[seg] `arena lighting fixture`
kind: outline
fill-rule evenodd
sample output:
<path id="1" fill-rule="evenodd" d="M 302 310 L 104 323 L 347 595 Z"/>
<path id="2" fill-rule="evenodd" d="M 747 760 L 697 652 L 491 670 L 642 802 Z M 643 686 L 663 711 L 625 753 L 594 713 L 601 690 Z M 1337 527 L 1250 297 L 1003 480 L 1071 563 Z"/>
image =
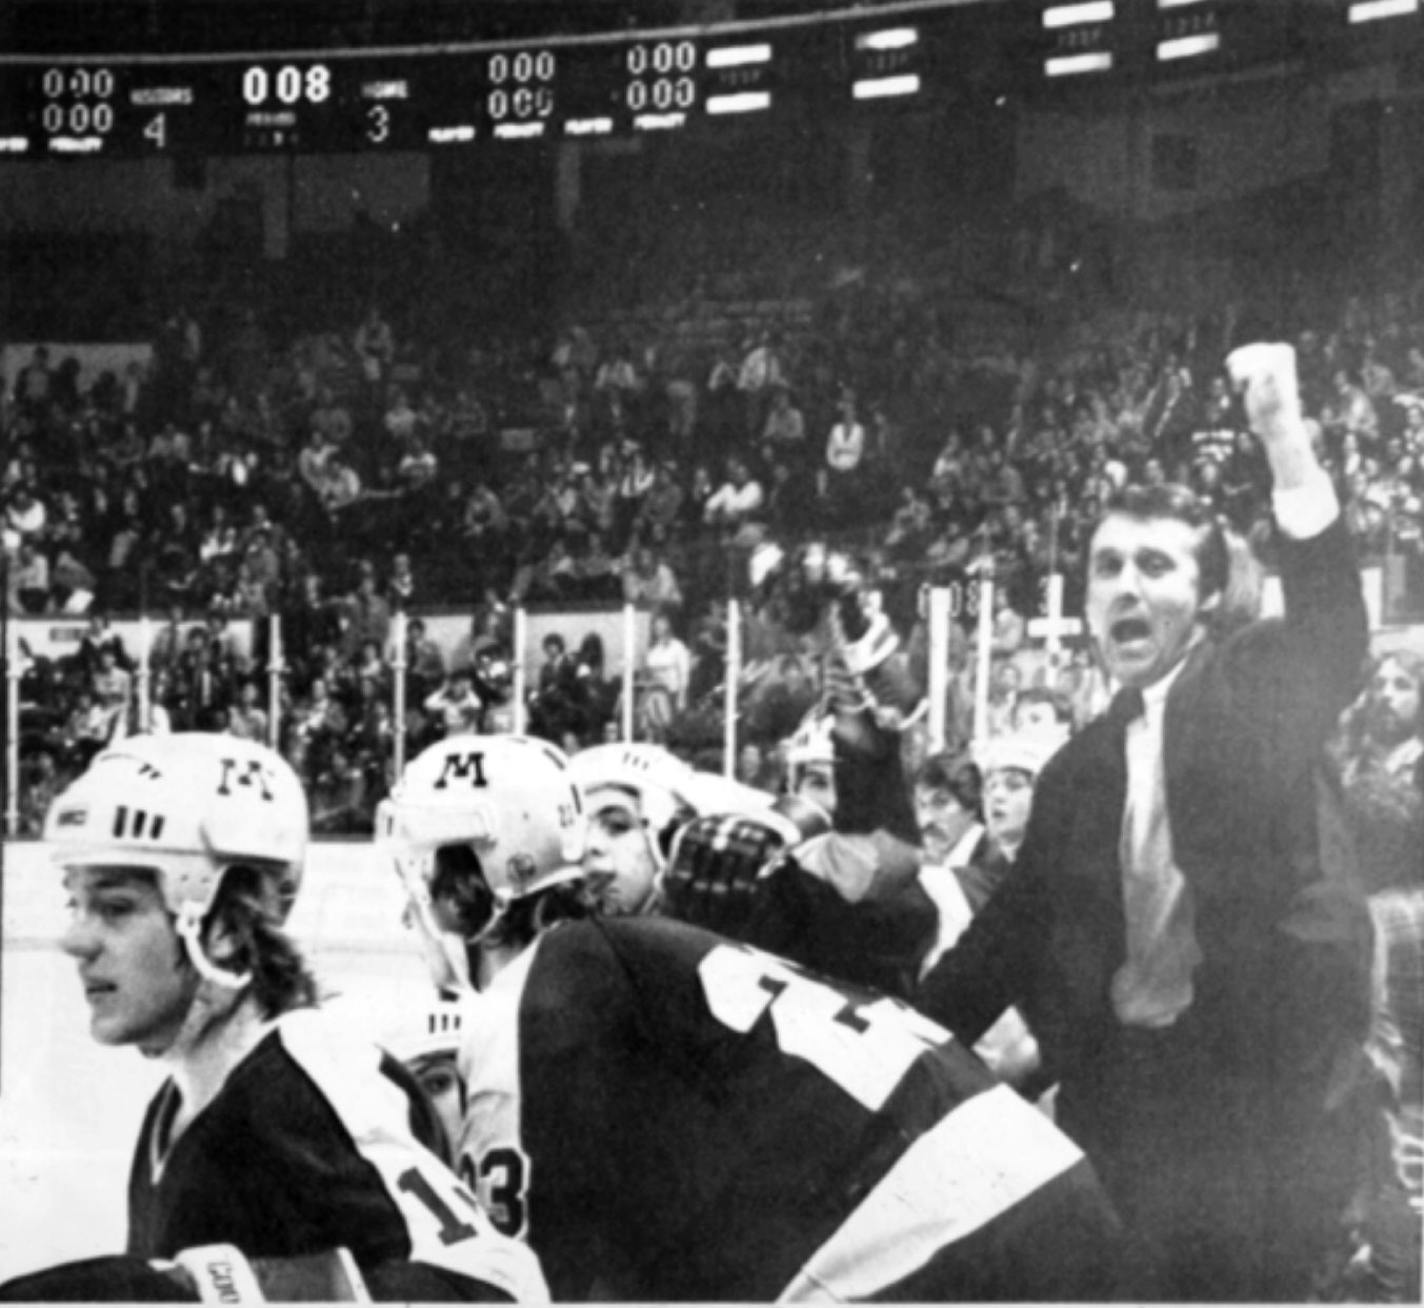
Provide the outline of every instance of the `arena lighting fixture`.
<path id="1" fill-rule="evenodd" d="M 1220 48 L 1220 34 L 1216 32 L 1207 32 L 1158 42 L 1156 56 L 1159 61 L 1169 61 L 1198 56 L 1214 52 Z"/>
<path id="2" fill-rule="evenodd" d="M 1049 77 L 1074 75 L 1111 70 L 1113 63 L 1112 52 L 1098 51 L 1071 55 L 1050 57 L 1045 62 L 1045 72 Z"/>
<path id="3" fill-rule="evenodd" d="M 1419 0 L 1361 0 L 1360 3 L 1351 4 L 1348 10 L 1348 21 L 1352 24 L 1403 16 L 1416 13 L 1419 9 Z"/>
<path id="4" fill-rule="evenodd" d="M 709 96 L 706 102 L 706 113 L 713 115 L 727 115 L 761 111 L 770 108 L 772 94 L 768 91 L 750 91 Z"/>
<path id="5" fill-rule="evenodd" d="M 854 46 L 858 49 L 879 52 L 904 49 L 916 44 L 918 40 L 918 33 L 916 28 L 898 28 L 862 33 L 856 36 Z"/>
<path id="6" fill-rule="evenodd" d="M 860 100 L 887 98 L 915 94 L 920 90 L 920 77 L 915 74 L 901 74 L 888 77 L 861 80 L 854 83 L 852 87 L 853 99 Z"/>
<path id="7" fill-rule="evenodd" d="M 710 69 L 725 69 L 766 63 L 770 62 L 772 53 L 770 43 L 752 45 L 720 47 L 707 50 L 706 67 Z"/>
<path id="8" fill-rule="evenodd" d="M 1114 0 L 1085 0 L 1085 2 L 1051 7 L 1043 11 L 1042 21 L 1045 28 L 1056 29 L 1084 24 L 1111 21 L 1115 15 Z"/>

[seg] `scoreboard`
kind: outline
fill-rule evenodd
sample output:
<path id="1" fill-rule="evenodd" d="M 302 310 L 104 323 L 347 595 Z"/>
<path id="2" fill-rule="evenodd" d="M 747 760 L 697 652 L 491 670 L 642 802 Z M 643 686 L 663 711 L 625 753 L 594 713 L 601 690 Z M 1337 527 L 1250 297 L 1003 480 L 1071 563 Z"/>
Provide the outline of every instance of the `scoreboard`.
<path id="1" fill-rule="evenodd" d="M 325 152 L 423 149 L 481 141 L 556 139 L 675 129 L 697 119 L 767 110 L 789 80 L 811 80 L 848 101 L 859 95 L 860 73 L 896 72 L 901 91 L 919 89 L 911 70 L 921 38 L 916 27 L 903 25 L 884 50 L 873 47 L 877 32 L 823 31 L 808 45 L 804 28 L 795 33 L 722 34 L 675 32 L 476 47 L 172 56 L 0 56 L 0 157 L 133 156 L 168 153 Z"/>

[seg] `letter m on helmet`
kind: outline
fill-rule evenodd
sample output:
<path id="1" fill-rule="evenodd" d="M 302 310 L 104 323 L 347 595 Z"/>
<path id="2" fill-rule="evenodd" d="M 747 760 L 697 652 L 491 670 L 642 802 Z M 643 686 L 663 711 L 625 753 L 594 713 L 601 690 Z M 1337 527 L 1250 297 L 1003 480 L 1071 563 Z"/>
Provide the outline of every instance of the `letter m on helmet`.
<path id="1" fill-rule="evenodd" d="M 451 753 L 445 757 L 440 774 L 433 787 L 439 789 L 447 788 L 451 779 L 467 780 L 472 787 L 485 787 L 488 783 L 484 773 L 484 752 L 472 752 L 461 754 Z"/>

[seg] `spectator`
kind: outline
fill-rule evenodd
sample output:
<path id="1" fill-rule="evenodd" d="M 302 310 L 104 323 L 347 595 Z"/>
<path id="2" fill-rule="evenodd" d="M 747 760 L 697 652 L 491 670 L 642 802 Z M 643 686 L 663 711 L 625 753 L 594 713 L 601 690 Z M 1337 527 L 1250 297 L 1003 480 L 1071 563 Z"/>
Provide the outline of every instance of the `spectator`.
<path id="1" fill-rule="evenodd" d="M 33 539 L 21 538 L 17 560 L 8 568 L 9 606 L 11 614 L 42 614 L 48 609 L 51 599 L 51 572 L 47 556 L 38 548 Z"/>
<path id="2" fill-rule="evenodd" d="M 659 687 L 666 692 L 674 712 L 679 713 L 686 709 L 691 678 L 691 656 L 687 646 L 676 634 L 670 614 L 662 610 L 654 612 L 651 618 L 647 648 L 644 655 L 643 668 L 647 684 Z"/>
<path id="3" fill-rule="evenodd" d="M 426 623 L 422 618 L 414 617 L 407 622 L 405 657 L 406 675 L 410 683 L 412 699 L 422 702 L 444 682 L 446 671 L 445 656 L 438 642 L 428 635 Z"/>
<path id="4" fill-rule="evenodd" d="M 806 463 L 806 436 L 804 415 L 794 404 L 789 387 L 777 384 L 772 390 L 770 406 L 761 433 L 762 461 L 769 466 L 780 459 L 793 468 L 803 468 Z"/>
<path id="5" fill-rule="evenodd" d="M 447 680 L 424 700 L 423 707 L 439 724 L 443 736 L 475 734 L 481 732 L 485 705 L 475 689 L 472 670 L 466 667 L 456 667 Z"/>
<path id="6" fill-rule="evenodd" d="M 1410 649 L 1400 649 L 1377 658 L 1365 689 L 1342 718 L 1342 730 L 1334 746 L 1361 871 L 1370 890 L 1376 891 L 1414 881 L 1420 847 L 1424 845 L 1424 798 L 1419 781 L 1424 772 L 1424 668 L 1424 659 Z"/>
<path id="7" fill-rule="evenodd" d="M 622 572 L 623 599 L 629 604 L 648 605 L 666 609 L 680 607 L 684 600 L 677 576 L 667 562 L 659 558 L 649 545 L 635 542 Z"/>
<path id="8" fill-rule="evenodd" d="M 738 456 L 731 456 L 727 462 L 727 479 L 707 501 L 704 508 L 704 520 L 707 524 L 719 527 L 729 536 L 736 537 L 743 535 L 759 521 L 764 502 L 764 492 L 761 483 L 753 477 L 746 461 Z"/>
<path id="9" fill-rule="evenodd" d="M 227 712 L 227 734 L 262 744 L 268 743 L 269 719 L 266 711 L 261 705 L 261 691 L 257 683 L 250 679 L 243 681 L 238 689 L 236 702 L 229 705 Z"/>

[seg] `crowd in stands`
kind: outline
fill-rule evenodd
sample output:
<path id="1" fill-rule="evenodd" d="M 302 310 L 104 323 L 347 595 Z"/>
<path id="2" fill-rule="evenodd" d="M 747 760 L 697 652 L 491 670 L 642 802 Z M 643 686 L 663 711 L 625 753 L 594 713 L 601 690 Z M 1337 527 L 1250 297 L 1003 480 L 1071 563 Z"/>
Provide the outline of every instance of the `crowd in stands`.
<path id="1" fill-rule="evenodd" d="M 972 732 L 973 575 L 991 565 L 996 586 L 992 710 L 999 721 L 1043 666 L 1028 654 L 1026 619 L 1044 613 L 1044 577 L 1062 573 L 1067 614 L 1080 605 L 1082 539 L 1105 495 L 1129 478 L 1188 482 L 1269 557 L 1264 465 L 1234 406 L 1220 363 L 1237 327 L 1230 306 L 1209 314 L 1088 312 L 1050 341 L 982 341 L 955 317 L 933 279 L 905 276 L 905 259 L 865 255 L 792 296 L 719 304 L 705 279 L 688 278 L 647 312 L 594 311 L 538 335 L 433 338 L 374 303 L 349 322 L 280 335 L 255 309 L 175 307 L 152 336 L 152 360 L 84 381 L 61 347 L 37 346 L 3 395 L 5 518 L 9 615 L 172 614 L 149 661 L 148 698 L 173 724 L 266 733 L 268 618 L 282 617 L 281 739 L 312 787 L 321 830 L 361 830 L 389 780 L 394 612 L 468 611 L 485 637 L 480 650 L 408 652 L 407 736 L 414 744 L 507 704 L 511 605 L 629 600 L 659 611 L 659 639 L 639 682 L 638 731 L 695 751 L 718 744 L 727 595 L 749 595 L 745 562 L 760 541 L 834 540 L 853 555 L 901 636 L 923 657 L 922 585 L 959 583 L 964 603 L 951 637 L 951 739 Z M 1347 295 L 1319 320 L 1294 322 L 1307 407 L 1362 552 L 1394 556 L 1412 578 L 1424 542 L 1424 281 L 1375 296 Z M 95 658 L 82 653 L 26 672 L 26 758 L 36 795 L 133 716 L 136 696 L 98 685 Z M 771 756 L 817 688 L 817 662 L 754 603 L 746 631 L 747 741 Z M 616 714 L 617 689 L 586 649 L 567 688 L 536 686 L 531 720 L 565 744 L 602 740 Z M 1046 686 L 1080 718 L 1099 706 L 1085 656 L 1054 664 Z M 253 648 L 239 656 L 223 638 L 227 621 L 253 618 Z M 134 652 L 117 648 L 114 666 L 136 673 Z M 755 292 L 750 274 L 730 287 Z"/>

